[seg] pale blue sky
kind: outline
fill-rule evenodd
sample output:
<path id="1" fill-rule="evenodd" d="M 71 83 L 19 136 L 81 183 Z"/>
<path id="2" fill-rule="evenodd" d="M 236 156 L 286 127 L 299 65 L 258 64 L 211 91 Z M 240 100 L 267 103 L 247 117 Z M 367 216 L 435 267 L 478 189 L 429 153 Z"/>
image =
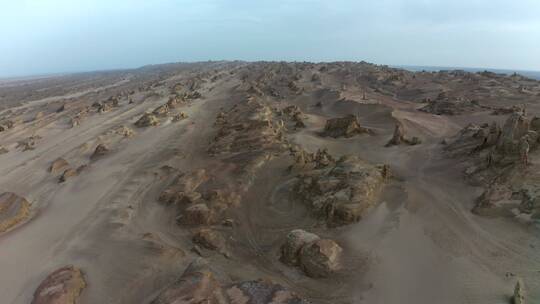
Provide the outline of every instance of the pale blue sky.
<path id="1" fill-rule="evenodd" d="M 22 75 L 135 67 L 147 64 L 168 62 L 230 59 L 253 60 L 289 60 L 306 61 L 362 60 L 384 64 L 504 68 L 530 70 L 540 70 L 540 0 L 327 0 L 77 0 L 0 0 L 0 77 Z"/>

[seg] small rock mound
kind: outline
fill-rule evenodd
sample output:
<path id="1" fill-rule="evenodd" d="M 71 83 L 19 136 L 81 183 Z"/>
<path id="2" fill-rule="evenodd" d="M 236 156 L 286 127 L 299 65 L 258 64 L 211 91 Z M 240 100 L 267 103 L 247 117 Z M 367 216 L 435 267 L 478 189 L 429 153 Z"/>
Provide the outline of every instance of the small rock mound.
<path id="1" fill-rule="evenodd" d="M 5 192 L 0 195 L 0 233 L 6 232 L 27 219 L 30 214 L 30 204 L 25 198 L 21 197 L 14 193 L 9 192 Z"/>
<path id="2" fill-rule="evenodd" d="M 191 206 L 187 207 L 181 215 L 177 217 L 177 223 L 184 225 L 205 225 L 210 224 L 212 217 L 212 212 L 208 206 L 204 203 L 198 203 L 200 204 L 195 204 Z"/>
<path id="3" fill-rule="evenodd" d="M 459 98 L 449 98 L 444 95 L 440 94 L 438 98 L 432 101 L 428 101 L 428 104 L 420 109 L 420 111 L 438 115 L 457 115 L 477 111 L 482 108 L 475 102 L 470 100 L 466 100 Z"/>
<path id="4" fill-rule="evenodd" d="M 94 160 L 102 157 L 109 153 L 110 150 L 109 149 L 106 145 L 102 144 L 99 144 L 95 149 L 93 153 L 90 158 L 92 159 L 90 160 Z"/>
<path id="5" fill-rule="evenodd" d="M 225 238 L 223 237 L 221 233 L 213 229 L 203 228 L 196 232 L 192 239 L 194 243 L 199 245 L 207 249 L 217 251 L 221 253 L 227 253 L 227 246 Z"/>
<path id="6" fill-rule="evenodd" d="M 32 304 L 76 304 L 81 293 L 86 286 L 85 280 L 81 270 L 72 266 L 66 266 L 55 271 L 42 281 L 34 293 L 33 297 Z"/>
<path id="7" fill-rule="evenodd" d="M 63 171 L 61 170 L 65 170 L 66 167 L 69 167 L 69 163 L 64 159 L 63 158 L 59 158 L 54 161 L 51 164 L 49 168 L 49 172 L 53 174 L 56 174 Z"/>
<path id="8" fill-rule="evenodd" d="M 120 135 L 127 138 L 134 136 L 135 133 L 134 132 L 132 129 L 126 126 L 120 126 L 115 130 L 116 134 Z"/>
<path id="9" fill-rule="evenodd" d="M 159 121 L 155 115 L 151 113 L 145 113 L 136 123 L 135 121 L 135 125 L 140 128 L 145 127 L 153 126 L 157 126 L 159 123 Z"/>
<path id="10" fill-rule="evenodd" d="M 359 134 L 370 134 L 373 132 L 371 130 L 360 126 L 357 116 L 352 114 L 344 117 L 328 119 L 324 128 L 323 135 L 336 138 L 343 137 L 352 137 Z"/>
<path id="11" fill-rule="evenodd" d="M 174 116 L 173 116 L 172 120 L 173 122 L 177 122 L 185 119 L 189 117 L 188 116 L 185 112 L 180 112 L 180 113 Z"/>

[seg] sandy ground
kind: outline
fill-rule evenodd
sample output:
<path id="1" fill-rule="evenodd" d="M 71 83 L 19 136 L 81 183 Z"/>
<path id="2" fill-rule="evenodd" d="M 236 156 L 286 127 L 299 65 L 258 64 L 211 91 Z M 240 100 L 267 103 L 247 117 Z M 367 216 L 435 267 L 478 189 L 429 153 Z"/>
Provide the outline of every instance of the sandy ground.
<path id="1" fill-rule="evenodd" d="M 457 160 L 445 158 L 441 150 L 440 140 L 455 133 L 467 123 L 467 118 L 434 115 L 417 111 L 418 103 L 381 95 L 369 96 L 377 103 L 365 104 L 353 100 L 360 92 L 348 86 L 349 101 L 327 100 L 329 105 L 319 109 L 311 107 L 319 98 L 315 95 L 306 94 L 284 102 L 298 104 L 307 115 L 307 128 L 289 135 L 290 140 L 312 151 L 325 146 L 334 155 L 354 154 L 371 162 L 389 164 L 396 177 L 381 198 L 382 202 L 358 223 L 331 230 L 319 227 L 304 206 L 289 199 L 288 188 L 294 176 L 285 173 L 290 160 L 285 156 L 274 158 L 259 170 L 239 207 L 231 213 L 240 225 L 234 228 L 236 253 L 231 259 L 212 254 L 208 259 L 233 280 L 264 277 L 272 278 L 317 303 L 508 303 L 515 281 L 507 272 L 522 276 L 527 284 L 531 303 L 540 299 L 540 257 L 536 249 L 540 244 L 537 227 L 507 219 L 480 218 L 469 211 L 480 190 L 467 184 L 461 174 L 463 169 Z M 166 97 L 128 104 L 125 99 L 117 109 L 85 118 L 78 127 L 70 128 L 67 121 L 73 112 L 52 113 L 44 117 L 42 123 L 24 123 L 0 134 L 0 143 L 11 151 L 0 156 L 0 190 L 15 192 L 32 202 L 32 216 L 28 222 L 0 236 L 0 303 L 29 303 L 36 286 L 52 271 L 64 265 L 73 264 L 84 270 L 88 285 L 79 303 L 147 303 L 165 286 L 174 280 L 194 257 L 191 247 L 189 232 L 175 224 L 175 214 L 156 201 L 168 178 L 163 165 L 185 172 L 213 164 L 205 149 L 215 133 L 213 125 L 217 113 L 238 101 L 232 92 L 241 82 L 238 76 L 227 72 L 244 66 L 233 67 L 212 66 L 207 70 L 224 69 L 223 77 L 215 82 L 206 82 L 199 90 L 205 98 L 180 107 L 190 118 L 178 122 L 164 121 L 157 127 L 137 128 L 132 125 L 144 112 L 166 102 Z M 277 259 L 279 246 L 284 234 L 295 228 L 305 228 L 337 240 L 348 252 L 347 269 L 333 278 L 315 280 L 283 265 Z M 193 69 L 181 70 L 158 80 L 134 77 L 60 96 L 54 95 L 23 103 L 10 110 L 26 111 L 62 100 L 82 101 L 88 94 L 161 81 L 179 81 L 193 77 Z M 347 139 L 330 139 L 317 136 L 326 119 L 351 113 L 357 114 L 362 124 L 377 131 L 375 136 L 364 135 Z M 90 164 L 80 175 L 61 184 L 47 169 L 58 156 L 75 165 Z M 396 118 L 406 126 L 407 132 L 422 137 L 423 143 L 417 146 L 383 147 L 392 134 Z M 36 134 L 40 136 L 35 149 L 23 152 L 16 146 L 18 141 Z M 106 143 L 112 151 L 96 161 L 90 161 L 90 155 L 98 143 Z M 142 238 L 147 232 L 157 236 L 166 248 L 177 248 L 174 254 L 158 254 L 163 248 Z M 129 139 L 107 132 L 121 125 L 132 127 L 137 134 Z M 329 78 L 323 85 L 336 89 L 340 83 Z"/>

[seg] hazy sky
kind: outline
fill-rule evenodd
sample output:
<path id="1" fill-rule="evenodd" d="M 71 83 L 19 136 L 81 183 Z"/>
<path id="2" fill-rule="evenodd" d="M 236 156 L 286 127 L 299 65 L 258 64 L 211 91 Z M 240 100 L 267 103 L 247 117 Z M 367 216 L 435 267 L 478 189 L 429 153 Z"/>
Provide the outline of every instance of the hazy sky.
<path id="1" fill-rule="evenodd" d="M 540 0 L 288 0 L 30 0 L 0 0 L 0 76 L 8 76 L 133 67 L 153 63 L 229 59 L 256 60 L 292 60 L 303 61 L 364 60 L 382 64 L 481 67 L 540 70 Z"/>

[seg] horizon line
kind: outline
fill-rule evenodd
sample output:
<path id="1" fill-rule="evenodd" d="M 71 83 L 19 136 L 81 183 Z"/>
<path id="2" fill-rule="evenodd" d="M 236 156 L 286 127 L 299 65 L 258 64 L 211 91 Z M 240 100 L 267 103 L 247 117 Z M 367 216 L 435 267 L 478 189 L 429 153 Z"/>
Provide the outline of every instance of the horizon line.
<path id="1" fill-rule="evenodd" d="M 375 65 L 406 69 L 409 68 L 430 68 L 430 71 L 443 70 L 447 70 L 451 71 L 456 70 L 494 71 L 507 72 L 514 72 L 519 74 L 519 72 L 532 73 L 540 73 L 540 70 L 530 70 L 518 68 L 480 67 L 451 66 L 439 65 L 393 64 L 387 64 L 371 62 L 364 60 L 343 60 L 321 61 L 295 60 L 245 60 L 235 59 L 233 60 L 204 60 L 151 63 L 141 65 L 133 67 L 127 67 L 81 70 L 77 70 L 57 72 L 48 72 L 32 74 L 17 74 L 4 76 L 0 75 L 0 81 L 14 81 L 28 79 L 33 79 L 57 77 L 89 73 L 96 73 L 117 72 L 135 70 L 150 66 L 154 66 L 176 64 L 192 64 L 208 62 L 243 62 L 247 63 L 268 62 L 276 62 L 299 63 L 303 62 L 316 64 L 327 63 L 347 62 L 358 63 L 364 62 Z"/>

